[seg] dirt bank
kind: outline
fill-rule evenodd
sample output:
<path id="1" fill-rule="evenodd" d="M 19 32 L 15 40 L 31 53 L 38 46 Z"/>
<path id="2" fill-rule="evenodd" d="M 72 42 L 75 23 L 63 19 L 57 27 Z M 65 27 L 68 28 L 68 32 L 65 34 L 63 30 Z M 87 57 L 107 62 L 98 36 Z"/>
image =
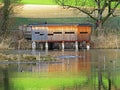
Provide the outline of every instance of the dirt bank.
<path id="1" fill-rule="evenodd" d="M 58 18 L 73 17 L 87 17 L 87 15 L 81 12 L 78 11 L 80 10 L 71 9 L 73 8 L 65 9 L 63 7 L 56 5 L 39 5 L 25 4 L 26 5 L 22 5 L 15 8 L 15 9 L 17 13 L 13 16 L 17 17 L 21 17 L 32 18 Z M 118 9 L 114 12 L 117 14 L 120 10 Z M 106 10 L 103 14 L 104 15 L 106 15 L 106 11 L 107 12 Z M 94 14 L 94 16 L 96 15 L 98 14 Z M 88 9 L 90 9 L 89 7 Z"/>
<path id="2" fill-rule="evenodd" d="M 53 18 L 68 17 L 79 17 L 84 16 L 85 18 L 86 15 L 82 13 L 80 13 L 76 10 L 70 9 L 64 9 L 63 7 L 56 5 L 34 5 L 26 4 L 28 5 L 23 5 L 18 7 L 17 6 L 15 10 L 17 10 L 17 13 L 13 16 L 17 17 L 21 17 L 32 18 Z"/>

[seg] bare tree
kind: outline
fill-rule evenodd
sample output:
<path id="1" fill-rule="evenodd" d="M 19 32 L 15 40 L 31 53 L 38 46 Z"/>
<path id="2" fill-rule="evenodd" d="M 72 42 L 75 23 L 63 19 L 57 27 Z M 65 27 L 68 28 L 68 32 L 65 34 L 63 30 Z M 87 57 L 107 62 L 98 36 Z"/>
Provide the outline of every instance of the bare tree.
<path id="1" fill-rule="evenodd" d="M 3 0 L 1 5 L 0 6 L 0 23 L 1 21 L 0 26 L 0 36 L 3 36 L 6 32 L 8 29 L 8 27 L 11 22 L 10 21 L 10 16 L 14 14 L 14 10 L 13 10 L 16 5 L 18 5 L 21 0 Z"/>
<path id="2" fill-rule="evenodd" d="M 73 8 L 79 10 L 81 12 L 82 12 L 87 15 L 95 21 L 96 27 L 98 27 L 98 29 L 101 29 L 105 21 L 111 16 L 115 16 L 114 13 L 117 8 L 120 4 L 120 0 L 56 0 L 56 2 L 57 4 L 62 6 L 66 8 Z"/>

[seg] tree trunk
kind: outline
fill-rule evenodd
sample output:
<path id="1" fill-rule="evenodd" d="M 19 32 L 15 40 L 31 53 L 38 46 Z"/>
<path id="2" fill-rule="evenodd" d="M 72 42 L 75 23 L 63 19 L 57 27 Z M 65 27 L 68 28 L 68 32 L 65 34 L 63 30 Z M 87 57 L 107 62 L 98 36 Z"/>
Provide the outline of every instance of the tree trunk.
<path id="1" fill-rule="evenodd" d="M 4 36 L 4 35 L 6 32 L 8 28 L 8 23 L 10 11 L 9 12 L 10 0 L 4 0 L 3 13 L 2 19 L 1 32 L 0 34 Z"/>
<path id="2" fill-rule="evenodd" d="M 97 27 L 98 30 L 102 30 L 103 26 L 102 22 L 100 21 L 98 25 L 98 29 Z"/>
<path id="3" fill-rule="evenodd" d="M 97 29 L 100 30 L 102 29 L 102 13 L 101 6 L 101 2 L 102 1 L 98 0 L 97 4 L 98 8 L 98 17 L 97 21 L 98 25 Z"/>

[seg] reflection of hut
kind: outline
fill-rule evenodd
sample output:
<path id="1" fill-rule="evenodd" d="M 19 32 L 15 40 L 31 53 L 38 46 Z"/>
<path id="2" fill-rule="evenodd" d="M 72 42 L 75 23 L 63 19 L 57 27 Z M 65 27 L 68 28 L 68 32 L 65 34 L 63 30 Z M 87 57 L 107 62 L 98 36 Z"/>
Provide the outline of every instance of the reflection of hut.
<path id="1" fill-rule="evenodd" d="M 89 74 L 89 72 L 91 68 L 90 59 L 91 59 L 90 57 L 90 53 L 89 51 L 83 52 L 84 51 L 81 51 L 77 52 L 65 52 L 64 54 L 55 52 L 51 52 L 51 55 L 57 53 L 58 56 L 56 61 L 44 61 L 28 62 L 22 62 L 13 64 L 10 68 L 14 71 L 27 72 L 25 71 L 29 72 L 27 71 L 32 72 L 73 72 L 77 73 L 78 72 L 87 71 Z M 68 55 L 70 56 L 67 56 Z"/>
<path id="2" fill-rule="evenodd" d="M 38 65 L 33 65 L 32 70 L 34 72 L 42 72 L 40 71 L 45 72 L 75 72 L 76 73 L 85 71 L 86 73 L 86 70 L 88 74 L 91 68 L 91 64 L 89 63 L 90 61 L 90 52 L 84 52 L 86 53 L 82 52 L 79 52 L 78 56 L 81 56 L 78 58 L 60 58 L 59 57 L 60 61 L 55 61 L 46 63 L 36 64 Z"/>
<path id="3" fill-rule="evenodd" d="M 90 42 L 91 29 L 91 25 L 87 24 L 42 24 L 32 25 L 32 24 L 28 26 L 31 27 L 32 33 L 32 41 L 38 43 L 46 43 L 42 45 L 46 45 L 44 47 L 48 49 L 48 48 L 53 46 L 54 42 L 55 44 L 56 42 L 61 44 L 62 49 L 64 49 L 64 43 L 66 42 L 70 42 L 68 43 L 74 42 L 75 45 L 74 45 L 76 49 L 80 48 L 81 44 L 82 44 L 84 43 L 86 48 L 87 43 L 89 46 Z"/>

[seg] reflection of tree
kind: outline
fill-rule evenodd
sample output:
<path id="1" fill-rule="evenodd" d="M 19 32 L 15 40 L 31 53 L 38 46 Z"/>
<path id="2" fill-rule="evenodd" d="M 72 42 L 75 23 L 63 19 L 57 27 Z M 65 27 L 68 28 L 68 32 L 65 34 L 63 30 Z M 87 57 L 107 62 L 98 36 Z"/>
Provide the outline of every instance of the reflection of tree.
<path id="1" fill-rule="evenodd" d="M 4 90 L 10 90 L 9 85 L 9 78 L 8 69 L 6 65 L 3 69 L 3 73 L 4 79 L 3 77 L 4 85 Z"/>
<path id="2" fill-rule="evenodd" d="M 112 90 L 114 88 L 116 90 L 117 90 L 117 87 L 114 83 L 115 79 L 113 78 L 115 74 L 114 72 L 114 68 L 116 68 L 115 66 L 113 69 L 113 65 L 114 61 L 109 61 L 109 59 L 106 63 L 104 62 L 105 63 L 107 67 L 106 70 L 103 70 L 103 66 L 104 67 L 102 63 L 102 59 L 99 63 L 98 72 L 98 81 L 101 83 L 97 84 L 100 86 L 98 86 L 99 88 L 97 89 L 102 90 L 102 88 L 105 90 Z M 100 76 L 100 77 L 99 78 L 99 76 Z"/>
<path id="3" fill-rule="evenodd" d="M 116 82 L 115 79 L 116 81 L 115 75 L 116 77 L 116 72 L 117 71 L 113 70 L 117 68 L 114 66 L 114 63 L 116 62 L 112 61 L 107 60 L 107 61 L 108 62 L 103 62 L 103 60 L 104 59 L 100 58 L 99 57 L 98 62 L 90 62 L 93 64 L 90 66 L 93 66 L 93 68 L 91 68 L 91 73 L 92 71 L 91 75 L 87 76 L 87 78 L 85 82 L 83 82 L 80 88 L 85 88 L 83 87 L 91 88 L 93 90 L 111 90 L 115 89 L 113 90 L 118 90 L 118 87 L 115 82 Z M 104 64 L 104 63 L 105 63 L 105 67 Z"/>

